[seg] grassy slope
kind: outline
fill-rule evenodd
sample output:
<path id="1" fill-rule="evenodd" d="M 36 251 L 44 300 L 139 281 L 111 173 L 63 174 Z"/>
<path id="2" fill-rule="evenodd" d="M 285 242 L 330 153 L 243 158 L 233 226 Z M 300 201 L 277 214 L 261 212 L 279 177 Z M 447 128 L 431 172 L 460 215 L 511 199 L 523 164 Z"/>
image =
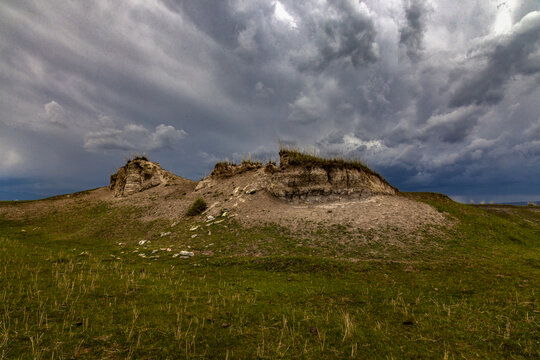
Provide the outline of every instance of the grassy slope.
<path id="1" fill-rule="evenodd" d="M 242 229 L 232 220 L 193 231 L 188 220 L 173 227 L 163 221 L 141 224 L 136 219 L 140 210 L 112 208 L 105 204 L 88 207 L 79 205 L 50 212 L 42 217 L 15 221 L 0 219 L 0 358 L 267 358 L 341 358 L 526 359 L 540 356 L 538 290 L 540 286 L 540 214 L 518 208 L 509 213 L 500 214 L 457 203 L 431 194 L 406 194 L 415 199 L 429 203 L 460 221 L 452 230 L 426 231 L 427 240 L 408 248 L 381 247 L 381 243 L 343 242 L 343 238 L 369 238 L 372 234 L 343 226 L 294 237 L 283 229 L 272 225 L 253 229 Z M 193 250 L 196 256 L 186 259 L 172 258 L 180 250 Z M 140 239 L 152 240 L 149 244 L 138 246 Z M 171 235 L 160 237 L 162 231 L 171 231 Z"/>

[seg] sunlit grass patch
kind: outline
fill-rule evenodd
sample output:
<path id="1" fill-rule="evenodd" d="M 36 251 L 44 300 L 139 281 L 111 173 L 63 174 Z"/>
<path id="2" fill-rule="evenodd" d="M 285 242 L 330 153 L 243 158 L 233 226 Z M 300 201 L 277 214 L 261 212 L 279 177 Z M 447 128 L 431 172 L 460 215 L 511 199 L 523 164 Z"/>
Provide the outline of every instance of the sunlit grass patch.
<path id="1" fill-rule="evenodd" d="M 323 359 L 348 358 L 448 358 L 523 359 L 539 357 L 538 290 L 540 284 L 538 215 L 516 211 L 501 215 L 426 194 L 410 194 L 455 217 L 458 224 L 450 229 L 422 233 L 425 243 L 406 251 L 379 243 L 352 242 L 335 245 L 337 241 L 362 236 L 368 239 L 375 234 L 343 225 L 299 235 L 273 224 L 246 229 L 231 218 L 217 224 L 185 218 L 173 227 L 168 221 L 140 222 L 138 209 L 115 207 L 102 203 L 90 207 L 81 205 L 49 212 L 40 217 L 17 220 L 0 219 L 0 358 L 113 358 L 300 358 Z M 192 252 L 194 256 L 172 257 L 181 251 Z M 388 229 L 388 237 L 399 236 Z"/>

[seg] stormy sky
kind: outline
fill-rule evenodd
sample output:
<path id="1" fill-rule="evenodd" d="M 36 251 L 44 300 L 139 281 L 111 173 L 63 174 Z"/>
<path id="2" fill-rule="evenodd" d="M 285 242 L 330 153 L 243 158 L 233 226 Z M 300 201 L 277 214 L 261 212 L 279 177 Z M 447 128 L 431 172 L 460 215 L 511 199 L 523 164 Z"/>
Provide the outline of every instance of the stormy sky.
<path id="1" fill-rule="evenodd" d="M 0 199 L 32 199 L 107 185 L 109 176 L 132 154 L 145 153 L 171 172 L 196 180 L 208 174 L 217 160 L 276 159 L 280 143 L 327 155 L 336 155 L 361 159 L 402 190 L 443 192 L 462 202 L 540 200 L 540 4 L 538 0 L 507 1 L 363 0 L 301 1 L 289 0 L 187 1 L 159 0 L 27 1 L 7 0 L 0 2 Z"/>

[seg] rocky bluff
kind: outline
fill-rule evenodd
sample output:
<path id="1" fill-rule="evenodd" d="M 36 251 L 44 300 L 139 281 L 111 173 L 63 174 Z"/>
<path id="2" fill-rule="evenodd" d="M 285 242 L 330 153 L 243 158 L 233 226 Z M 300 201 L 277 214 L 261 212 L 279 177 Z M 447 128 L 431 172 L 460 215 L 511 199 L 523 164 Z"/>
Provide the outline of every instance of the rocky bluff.
<path id="1" fill-rule="evenodd" d="M 180 177 L 162 169 L 159 163 L 152 162 L 143 156 L 128 160 L 124 166 L 118 169 L 117 173 L 111 175 L 109 189 L 113 191 L 114 195 L 118 197 L 128 196 L 135 193 L 163 184 L 167 184 Z"/>
<path id="2" fill-rule="evenodd" d="M 217 163 L 209 178 L 217 180 L 242 174 L 253 172 L 258 174 L 255 188 L 265 190 L 275 197 L 287 201 L 316 202 L 341 200 L 348 198 L 361 198 L 379 194 L 392 195 L 397 194 L 398 190 L 392 186 L 380 175 L 358 161 L 348 161 L 341 159 L 324 159 L 297 151 L 282 149 L 279 154 L 281 159 L 278 167 L 273 163 L 264 164 L 255 162 L 244 162 L 238 165 L 227 163 Z"/>
<path id="3" fill-rule="evenodd" d="M 312 202 L 337 200 L 349 197 L 366 197 L 379 194 L 394 195 L 399 191 L 392 186 L 380 175 L 373 171 L 363 164 L 357 161 L 346 161 L 342 159 L 325 159 L 305 154 L 296 151 L 280 150 L 280 167 L 268 168 L 270 174 L 268 184 L 268 191 L 277 198 L 291 201 L 298 200 Z"/>

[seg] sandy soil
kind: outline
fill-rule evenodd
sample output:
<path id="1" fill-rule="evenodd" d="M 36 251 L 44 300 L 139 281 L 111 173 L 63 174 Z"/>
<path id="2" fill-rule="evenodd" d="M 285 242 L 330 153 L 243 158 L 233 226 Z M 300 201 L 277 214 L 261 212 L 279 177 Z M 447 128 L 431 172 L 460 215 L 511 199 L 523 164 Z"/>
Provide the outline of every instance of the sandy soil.
<path id="1" fill-rule="evenodd" d="M 239 208 L 239 220 L 244 223 L 275 222 L 296 229 L 310 223 L 327 225 L 342 224 L 350 224 L 357 228 L 361 228 L 366 230 L 393 227 L 405 230 L 412 231 L 424 225 L 445 225 L 445 216 L 426 204 L 413 201 L 400 196 L 384 196 L 380 195 L 365 199 L 328 203 L 299 205 L 284 203 L 265 196 L 258 196 L 248 200 L 250 205 Z"/>
<path id="2" fill-rule="evenodd" d="M 225 210 L 232 214 L 237 214 L 237 220 L 246 225 L 256 225 L 271 222 L 278 223 L 294 230 L 302 228 L 309 224 L 318 225 L 350 224 L 356 227 L 364 229 L 383 229 L 389 227 L 397 228 L 408 231 L 412 231 L 424 225 L 444 225 L 448 223 L 445 215 L 428 205 L 400 196 L 378 195 L 367 198 L 353 199 L 344 198 L 339 201 L 313 204 L 291 203 L 273 198 L 264 189 L 264 177 L 261 171 L 242 174 L 231 178 L 219 180 L 206 180 L 195 193 L 209 200 L 210 207 L 209 214 L 215 215 Z"/>

